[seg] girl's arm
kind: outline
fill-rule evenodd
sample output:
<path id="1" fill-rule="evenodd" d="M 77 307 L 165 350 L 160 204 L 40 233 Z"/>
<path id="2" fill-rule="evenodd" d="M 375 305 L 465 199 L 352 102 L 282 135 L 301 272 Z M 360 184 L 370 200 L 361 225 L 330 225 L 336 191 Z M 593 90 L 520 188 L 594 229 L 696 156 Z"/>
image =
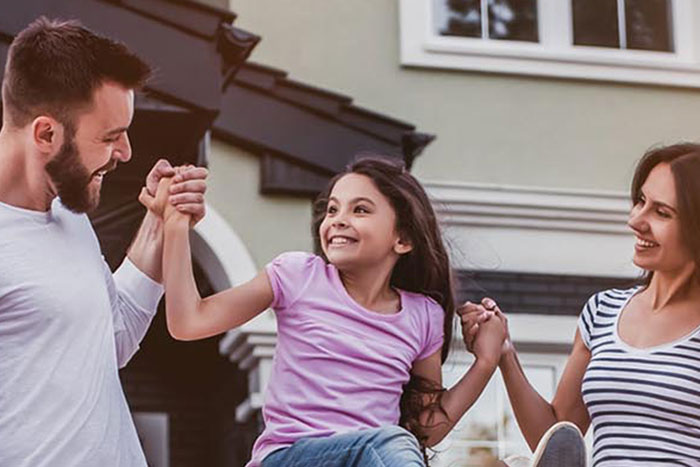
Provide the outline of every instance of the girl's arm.
<path id="1" fill-rule="evenodd" d="M 266 273 L 262 271 L 252 280 L 203 299 L 200 296 L 195 283 L 192 265 L 189 239 L 190 215 L 180 213 L 166 201 L 163 209 L 164 225 L 163 268 L 163 279 L 165 290 L 167 323 L 169 331 L 174 338 L 181 340 L 189 340 L 200 339 L 224 332 L 248 321 L 269 307 L 273 300 L 274 294 Z M 167 193 L 170 179 L 159 184 L 156 204 L 163 189 Z"/>
<path id="2" fill-rule="evenodd" d="M 482 329 L 474 344 L 475 354 L 475 361 L 464 375 L 454 386 L 442 393 L 441 403 L 442 411 L 438 409 L 425 409 L 420 420 L 424 433 L 428 436 L 427 446 L 434 446 L 442 440 L 480 396 L 497 367 L 505 332 L 503 325 L 499 320 L 491 320 L 481 325 Z M 441 364 L 441 350 L 428 357 L 414 363 L 413 374 L 427 379 L 434 383 L 436 387 L 442 387 Z"/>
<path id="3" fill-rule="evenodd" d="M 554 398 L 550 404 L 531 386 L 519 362 L 516 351 L 509 337 L 507 319 L 493 300 L 486 298 L 479 304 L 468 303 L 457 310 L 462 319 L 463 333 L 468 349 L 472 349 L 474 336 L 478 336 L 484 323 L 495 319 L 502 322 L 506 330 L 506 338 L 499 363 L 501 372 L 516 419 L 523 435 L 531 449 L 535 450 L 542 436 L 554 423 L 564 420 L 575 423 L 584 434 L 590 423 L 590 418 L 581 395 L 581 386 L 584 374 L 591 357 L 590 353 L 577 330 L 572 351 L 570 355 L 556 391 Z"/>
<path id="4" fill-rule="evenodd" d="M 512 345 L 502 356 L 499 365 L 516 419 L 523 435 L 531 449 L 535 450 L 543 434 L 556 422 L 566 420 L 574 423 L 578 426 L 582 433 L 586 432 L 590 423 L 590 418 L 581 395 L 581 385 L 585 370 L 590 360 L 590 352 L 586 347 L 577 329 L 572 351 L 570 355 L 551 404 L 544 399 L 530 384 L 518 360 L 517 354 Z"/>

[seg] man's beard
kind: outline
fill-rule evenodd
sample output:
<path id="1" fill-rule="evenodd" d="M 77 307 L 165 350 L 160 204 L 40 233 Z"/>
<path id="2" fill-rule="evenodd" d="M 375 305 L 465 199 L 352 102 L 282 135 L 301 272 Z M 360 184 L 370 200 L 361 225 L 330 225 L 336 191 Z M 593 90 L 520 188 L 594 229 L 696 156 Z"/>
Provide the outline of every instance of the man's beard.
<path id="1" fill-rule="evenodd" d="M 80 160 L 78 150 L 73 137 L 67 134 L 66 140 L 55 157 L 46 164 L 45 168 L 56 188 L 58 196 L 65 207 L 76 213 L 85 213 L 90 212 L 98 206 L 100 198 L 99 188 L 93 191 L 90 186 L 93 176 Z"/>

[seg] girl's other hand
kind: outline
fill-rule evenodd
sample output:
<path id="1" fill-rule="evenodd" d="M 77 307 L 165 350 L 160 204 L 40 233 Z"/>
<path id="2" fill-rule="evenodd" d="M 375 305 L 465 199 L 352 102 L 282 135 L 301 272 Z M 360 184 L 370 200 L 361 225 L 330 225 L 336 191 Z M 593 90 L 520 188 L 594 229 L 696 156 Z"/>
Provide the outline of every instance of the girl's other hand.
<path id="1" fill-rule="evenodd" d="M 477 304 L 467 301 L 460 307 L 456 311 L 460 318 L 461 322 L 463 339 L 468 351 L 473 352 L 473 348 L 474 340 L 479 331 L 481 325 L 492 317 L 493 317 L 495 313 L 486 309 L 482 304 Z"/>
<path id="2" fill-rule="evenodd" d="M 491 311 L 502 323 L 505 329 L 505 337 L 501 351 L 501 358 L 506 354 L 515 350 L 510 337 L 509 330 L 508 321 L 506 316 L 500 309 L 497 303 L 492 299 L 486 296 L 481 303 L 484 309 Z"/>
<path id="3" fill-rule="evenodd" d="M 473 342 L 473 352 L 477 360 L 485 362 L 490 366 L 496 367 L 501 359 L 501 355 L 506 335 L 506 328 L 503 319 L 494 318 L 486 320 L 480 325 L 480 329 Z"/>

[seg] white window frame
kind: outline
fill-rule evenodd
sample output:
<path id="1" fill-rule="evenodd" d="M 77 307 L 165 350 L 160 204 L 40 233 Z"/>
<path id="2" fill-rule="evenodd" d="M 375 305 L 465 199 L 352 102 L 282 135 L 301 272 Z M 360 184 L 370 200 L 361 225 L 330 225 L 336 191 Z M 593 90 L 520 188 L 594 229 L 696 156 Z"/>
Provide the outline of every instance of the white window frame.
<path id="1" fill-rule="evenodd" d="M 500 460 L 504 459 L 507 454 L 507 448 L 511 449 L 515 446 L 508 447 L 502 417 L 506 412 L 506 407 L 510 404 L 500 372 L 498 370 L 484 391 L 495 391 L 494 398 L 497 406 L 492 407 L 494 418 L 497 428 L 497 439 L 492 441 L 460 438 L 459 428 L 450 432 L 440 444 L 435 447 L 436 457 L 430 464 L 436 467 L 453 467 L 471 465 L 466 458 L 461 460 L 461 453 L 465 450 L 472 448 L 483 448 L 492 449 Z M 568 356 L 568 352 L 554 353 L 542 353 L 520 352 L 519 359 L 526 373 L 536 367 L 541 367 L 554 370 L 551 392 L 552 397 L 564 369 Z M 469 368 L 473 361 L 473 357 L 464 350 L 457 350 L 443 366 L 443 373 L 451 369 L 458 373 L 463 369 Z M 529 455 L 524 438 L 521 438 L 522 449 L 516 454 Z"/>
<path id="2" fill-rule="evenodd" d="M 578 316 L 557 316 L 513 313 L 509 315 L 510 337 L 518 348 L 520 361 L 526 373 L 533 367 L 545 367 L 554 369 L 551 394 L 542 393 L 544 397 L 552 396 L 566 365 L 577 327 Z M 452 431 L 443 440 L 435 449 L 438 454 L 431 464 L 437 467 L 455 467 L 468 465 L 466 458 L 462 463 L 459 454 L 462 450 L 472 448 L 491 448 L 501 458 L 506 454 L 507 442 L 503 424 L 497 421 L 497 440 L 466 439 L 460 436 L 461 423 Z M 461 341 L 461 332 L 455 329 L 450 356 L 442 367 L 443 379 L 444 383 L 458 379 L 472 364 L 473 356 L 466 351 Z M 500 372 L 498 370 L 484 391 L 494 391 L 496 406 L 491 409 L 498 420 L 504 414 L 509 403 Z M 593 445 L 590 430 L 587 439 L 589 448 Z M 472 410 L 484 410 L 482 407 L 472 407 Z M 522 447 L 527 446 L 523 438 Z M 527 448 L 520 453 L 527 454 Z M 459 458 L 455 464 L 455 457 Z"/>
<path id="3" fill-rule="evenodd" d="M 433 0 L 400 0 L 401 65 L 557 77 L 691 87 L 700 87 L 700 27 L 694 28 L 696 18 L 700 18 L 700 3 L 695 0 L 672 0 L 672 16 L 674 52 L 662 52 L 573 45 L 573 28 L 571 0 L 538 0 L 538 21 L 539 43 L 493 39 L 441 36 L 434 29 Z"/>

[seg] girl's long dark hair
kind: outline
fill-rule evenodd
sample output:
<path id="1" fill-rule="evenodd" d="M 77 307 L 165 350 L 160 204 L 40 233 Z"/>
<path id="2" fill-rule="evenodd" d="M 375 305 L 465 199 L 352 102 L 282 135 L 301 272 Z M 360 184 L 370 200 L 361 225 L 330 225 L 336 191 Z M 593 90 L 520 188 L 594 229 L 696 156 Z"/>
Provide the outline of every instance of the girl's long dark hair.
<path id="1" fill-rule="evenodd" d="M 401 161 L 376 155 L 361 155 L 342 172 L 334 177 L 318 198 L 314 206 L 312 229 L 316 252 L 324 257 L 320 243 L 319 228 L 325 216 L 329 197 L 334 185 L 342 176 L 351 173 L 364 175 L 371 179 L 381 193 L 388 199 L 396 214 L 396 230 L 401 236 L 410 241 L 412 248 L 410 252 L 401 256 L 394 267 L 390 281 L 391 286 L 404 290 L 426 295 L 441 305 L 444 311 L 444 339 L 440 359 L 444 363 L 447 358 L 452 338 L 453 321 L 455 310 L 455 297 L 452 271 L 435 214 L 427 195 L 421 185 L 406 169 Z M 399 424 L 412 432 L 418 440 L 425 456 L 427 436 L 424 429 L 430 426 L 432 417 L 428 416 L 425 423 L 421 421 L 421 415 L 427 410 L 444 412 L 441 405 L 441 399 L 444 389 L 424 378 L 413 375 L 404 387 L 400 405 L 401 415 Z"/>
<path id="2" fill-rule="evenodd" d="M 681 229 L 682 240 L 694 256 L 695 270 L 696 279 L 700 280 L 700 144 L 692 143 L 680 143 L 652 149 L 646 152 L 639 162 L 636 168 L 631 188 L 631 197 L 633 204 L 637 204 L 641 196 L 641 189 L 653 168 L 662 163 L 669 163 L 674 179 L 678 206 L 678 217 Z M 648 286 L 653 275 L 653 271 L 647 271 L 642 279 L 643 286 Z"/>

